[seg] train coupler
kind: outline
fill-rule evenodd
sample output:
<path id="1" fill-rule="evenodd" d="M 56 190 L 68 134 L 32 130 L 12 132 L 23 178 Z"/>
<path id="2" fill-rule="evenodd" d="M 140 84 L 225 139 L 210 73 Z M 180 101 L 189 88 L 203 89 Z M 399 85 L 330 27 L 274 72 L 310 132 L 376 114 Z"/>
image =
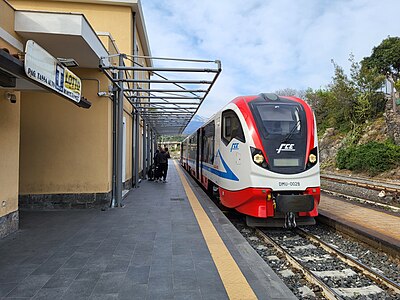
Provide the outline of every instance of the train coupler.
<path id="1" fill-rule="evenodd" d="M 291 212 L 287 212 L 285 215 L 285 221 L 284 228 L 295 228 L 297 226 L 296 222 L 295 213 Z"/>

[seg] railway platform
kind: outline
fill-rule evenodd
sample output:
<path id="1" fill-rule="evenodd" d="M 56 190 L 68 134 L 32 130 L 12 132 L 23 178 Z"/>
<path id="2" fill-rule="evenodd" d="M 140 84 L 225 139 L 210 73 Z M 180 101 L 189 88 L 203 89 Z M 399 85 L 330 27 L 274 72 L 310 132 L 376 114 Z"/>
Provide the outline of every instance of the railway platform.
<path id="1" fill-rule="evenodd" d="M 124 199 L 124 208 L 81 210 L 21 212 L 20 230 L 0 241 L 0 299 L 39 299 L 225 299 L 297 299 L 273 271 L 259 256 L 201 189 L 174 161 L 169 162 L 168 183 L 157 183 L 149 181 L 142 181 L 139 188 L 131 190 Z"/>
<path id="2" fill-rule="evenodd" d="M 368 243 L 375 247 L 383 249 L 399 257 L 400 257 L 400 218 L 399 214 L 392 213 L 376 208 L 368 207 L 355 202 L 330 196 L 324 192 L 321 196 L 321 200 L 319 208 L 319 215 L 318 220 L 331 226 L 335 227 Z"/>

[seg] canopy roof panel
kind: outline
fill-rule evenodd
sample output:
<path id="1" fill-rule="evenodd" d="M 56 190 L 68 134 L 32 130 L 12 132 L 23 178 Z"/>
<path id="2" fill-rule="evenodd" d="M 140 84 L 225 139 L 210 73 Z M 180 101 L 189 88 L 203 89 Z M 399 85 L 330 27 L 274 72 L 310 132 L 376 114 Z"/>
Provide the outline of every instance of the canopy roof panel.
<path id="1" fill-rule="evenodd" d="M 78 62 L 79 66 L 86 68 L 99 68 L 99 58 L 108 55 L 107 51 L 83 14 L 52 12 L 28 11 L 18 10 L 15 14 L 15 31 L 27 40 L 34 40 L 55 57 L 66 58 L 72 58 Z M 106 64 L 109 62 L 105 61 L 102 63 Z"/>

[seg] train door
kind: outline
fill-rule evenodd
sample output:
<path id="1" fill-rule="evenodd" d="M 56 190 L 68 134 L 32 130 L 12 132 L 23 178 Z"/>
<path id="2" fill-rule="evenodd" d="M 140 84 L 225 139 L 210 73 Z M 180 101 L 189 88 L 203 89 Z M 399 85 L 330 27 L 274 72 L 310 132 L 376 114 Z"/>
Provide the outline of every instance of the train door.
<path id="1" fill-rule="evenodd" d="M 183 166 L 184 161 L 183 163 L 183 150 L 184 152 L 183 148 L 184 150 L 183 142 L 184 144 L 183 140 L 180 145 L 180 162 Z"/>
<path id="2" fill-rule="evenodd" d="M 216 118 L 214 141 L 214 160 L 213 158 L 214 163 L 213 164 L 218 166 L 219 168 L 219 164 L 218 153 L 220 148 L 221 124 L 221 120 L 220 113 Z M 219 178 L 217 175 L 215 179 L 215 184 L 219 185 Z"/>
<path id="3" fill-rule="evenodd" d="M 198 129 L 197 132 L 196 149 L 196 178 L 199 179 L 199 170 L 200 164 L 199 166 L 200 158 L 200 146 L 199 148 L 200 142 L 200 129 Z"/>
<path id="4" fill-rule="evenodd" d="M 200 138 L 199 142 L 200 154 L 199 158 L 200 162 L 200 180 L 202 183 L 203 177 L 203 170 L 204 152 L 204 128 L 200 128 Z"/>

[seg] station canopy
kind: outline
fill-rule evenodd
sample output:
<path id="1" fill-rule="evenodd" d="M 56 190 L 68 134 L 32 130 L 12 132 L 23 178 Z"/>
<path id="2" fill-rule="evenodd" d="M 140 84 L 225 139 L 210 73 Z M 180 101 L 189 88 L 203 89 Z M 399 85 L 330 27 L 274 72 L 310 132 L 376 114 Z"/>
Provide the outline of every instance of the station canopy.
<path id="1" fill-rule="evenodd" d="M 144 121 L 159 135 L 172 135 L 181 134 L 200 107 L 216 81 L 221 71 L 221 65 L 220 61 L 157 57 L 119 54 L 102 58 L 113 63 L 101 66 L 104 72 L 120 91 L 123 91 L 124 96 L 132 105 L 135 113 L 141 116 Z"/>

